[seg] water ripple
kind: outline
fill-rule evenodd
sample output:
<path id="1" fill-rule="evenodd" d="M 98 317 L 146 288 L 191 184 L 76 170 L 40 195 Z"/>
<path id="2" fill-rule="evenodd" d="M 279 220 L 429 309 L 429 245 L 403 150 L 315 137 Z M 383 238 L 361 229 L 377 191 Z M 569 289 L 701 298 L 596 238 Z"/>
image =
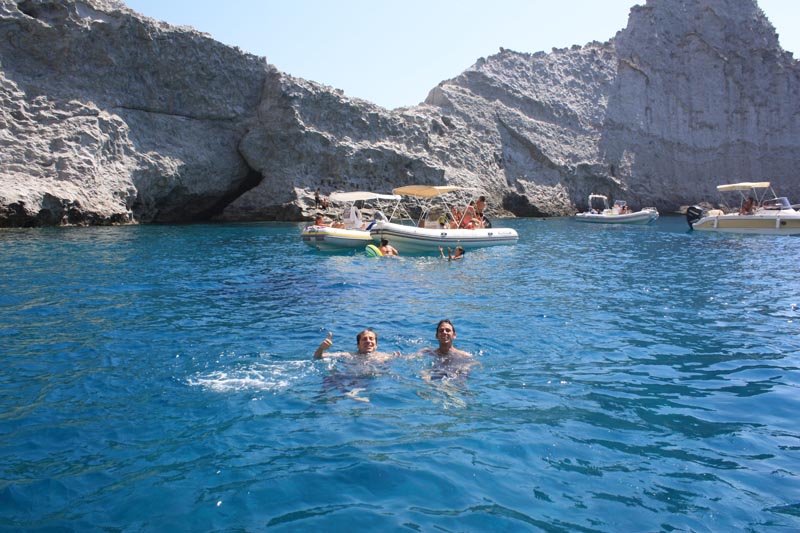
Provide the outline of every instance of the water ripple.
<path id="1" fill-rule="evenodd" d="M 800 281 L 785 260 L 800 253 L 800 239 L 691 234 L 679 218 L 663 217 L 653 227 L 605 228 L 558 220 L 510 220 L 521 236 L 518 245 L 471 251 L 461 263 L 420 256 L 378 261 L 359 254 L 322 254 L 301 244 L 297 224 L 261 224 L 22 230 L 0 232 L 0 338 L 4 356 L 0 384 L 0 528 L 11 530 L 413 530 L 678 531 L 789 530 L 800 529 L 800 433 L 796 425 L 800 384 Z M 475 354 L 478 364 L 459 379 L 426 380 L 432 361 L 414 355 L 433 344 L 436 322 L 449 317 L 457 325 L 457 345 Z M 313 349 L 332 330 L 337 351 L 354 349 L 356 332 L 374 326 L 381 350 L 403 354 L 386 366 L 312 360 Z"/>

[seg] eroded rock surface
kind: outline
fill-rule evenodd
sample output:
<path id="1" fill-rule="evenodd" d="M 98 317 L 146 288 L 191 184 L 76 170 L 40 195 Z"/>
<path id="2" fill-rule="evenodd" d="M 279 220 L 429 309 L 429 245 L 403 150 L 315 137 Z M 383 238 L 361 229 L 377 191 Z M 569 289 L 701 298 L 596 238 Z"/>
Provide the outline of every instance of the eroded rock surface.
<path id="1" fill-rule="evenodd" d="M 702 200 L 715 201 L 717 183 L 743 180 L 769 180 L 789 196 L 800 189 L 796 169 L 800 144 L 800 70 L 792 55 L 780 49 L 776 32 L 753 0 L 652 0 L 631 10 L 627 27 L 607 42 L 531 54 L 502 50 L 434 88 L 419 106 L 390 110 L 279 71 L 262 59 L 217 42 L 205 34 L 142 17 L 118 2 L 107 0 L 0 0 L 0 226 L 177 222 L 209 220 L 301 220 L 311 215 L 313 189 L 390 191 L 393 187 L 413 183 L 469 185 L 486 191 L 492 215 L 564 216 L 584 207 L 588 193 L 599 193 L 668 212 Z"/>

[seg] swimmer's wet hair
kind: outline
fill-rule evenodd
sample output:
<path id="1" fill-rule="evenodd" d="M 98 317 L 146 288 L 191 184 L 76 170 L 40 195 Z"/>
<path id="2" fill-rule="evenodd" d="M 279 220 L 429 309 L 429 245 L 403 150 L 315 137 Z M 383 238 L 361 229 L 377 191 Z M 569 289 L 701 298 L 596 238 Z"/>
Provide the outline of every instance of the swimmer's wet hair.
<path id="1" fill-rule="evenodd" d="M 368 328 L 358 333 L 356 337 L 357 341 L 357 345 L 360 341 L 361 336 L 365 333 L 369 332 L 374 333 L 376 344 L 378 340 L 378 336 L 376 332 L 371 328 Z"/>
<path id="2" fill-rule="evenodd" d="M 436 332 L 438 335 L 438 331 L 442 324 L 448 324 L 452 327 L 454 335 L 456 333 L 456 329 L 455 327 L 449 319 L 442 319 L 444 320 L 440 320 L 436 327 Z M 376 339 L 377 341 L 377 336 Z"/>

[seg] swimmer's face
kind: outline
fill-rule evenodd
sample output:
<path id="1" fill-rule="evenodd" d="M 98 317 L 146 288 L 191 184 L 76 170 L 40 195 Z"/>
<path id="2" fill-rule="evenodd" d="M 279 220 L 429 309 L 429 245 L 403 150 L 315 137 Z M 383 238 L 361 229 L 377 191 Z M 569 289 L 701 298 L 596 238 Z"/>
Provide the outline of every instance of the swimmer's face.
<path id="1" fill-rule="evenodd" d="M 370 353 L 374 352 L 377 348 L 377 337 L 375 333 L 371 331 L 366 331 L 361 333 L 358 339 L 358 351 L 361 353 Z"/>
<path id="2" fill-rule="evenodd" d="M 443 322 L 438 325 L 436 336 L 437 340 L 444 342 L 452 342 L 456 337 L 455 331 L 453 326 L 448 322 Z"/>

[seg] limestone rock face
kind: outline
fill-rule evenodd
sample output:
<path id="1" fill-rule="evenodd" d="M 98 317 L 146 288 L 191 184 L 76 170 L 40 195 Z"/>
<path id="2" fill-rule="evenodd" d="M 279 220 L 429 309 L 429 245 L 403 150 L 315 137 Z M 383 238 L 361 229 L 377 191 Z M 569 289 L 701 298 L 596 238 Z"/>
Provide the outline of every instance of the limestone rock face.
<path id="1" fill-rule="evenodd" d="M 800 176 L 796 171 L 800 150 L 800 69 L 791 54 L 780 49 L 777 33 L 754 2 L 719 0 L 683 3 L 660 0 L 631 10 L 627 29 L 618 33 L 614 41 L 617 66 L 600 145 L 608 164 L 615 164 L 622 179 L 642 202 L 670 207 L 702 200 L 717 201 L 716 184 L 740 181 L 771 181 L 779 193 L 800 196 Z"/>
<path id="2" fill-rule="evenodd" d="M 587 195 L 593 192 L 627 200 L 635 206 L 653 206 L 668 212 L 701 200 L 717 201 L 716 184 L 738 181 L 769 180 L 781 191 L 798 191 L 800 180 L 795 169 L 800 155 L 800 70 L 796 61 L 779 47 L 777 35 L 755 2 L 742 0 L 652 0 L 631 10 L 627 28 L 619 32 L 611 42 L 529 55 L 506 50 L 478 63 L 456 78 L 443 83 L 429 94 L 427 102 L 465 118 L 497 146 L 505 180 L 522 197 L 547 214 L 562 214 L 586 203 Z"/>
<path id="3" fill-rule="evenodd" d="M 120 3 L 99 1 L 0 0 L 1 111 L 4 125 L 0 154 L 0 225 L 37 225 L 79 223 L 160 222 L 203 220 L 222 210 L 227 203 L 258 181 L 236 148 L 260 101 L 267 68 L 264 60 L 228 47 L 192 30 L 176 28 L 137 16 Z"/>
<path id="4" fill-rule="evenodd" d="M 488 195 L 490 215 L 565 216 L 585 207 L 588 193 L 598 193 L 668 212 L 702 200 L 716 201 L 716 184 L 742 180 L 771 180 L 783 194 L 797 194 L 800 177 L 795 171 L 800 155 L 800 68 L 790 54 L 780 50 L 776 33 L 753 0 L 652 0 L 631 10 L 627 27 L 607 42 L 531 54 L 502 50 L 431 90 L 424 104 L 390 111 L 327 86 L 283 74 L 262 59 L 212 40 L 208 35 L 148 19 L 111 0 L 0 0 L 0 226 L 182 222 L 206 220 L 300 220 L 310 217 L 313 189 L 385 191 L 410 183 L 473 185 Z"/>

